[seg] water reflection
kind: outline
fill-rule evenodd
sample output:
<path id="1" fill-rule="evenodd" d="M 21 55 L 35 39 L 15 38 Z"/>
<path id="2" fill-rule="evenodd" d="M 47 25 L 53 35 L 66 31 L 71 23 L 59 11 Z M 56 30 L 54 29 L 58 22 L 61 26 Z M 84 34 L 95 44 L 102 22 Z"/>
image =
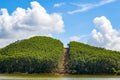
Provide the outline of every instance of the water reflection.
<path id="1" fill-rule="evenodd" d="M 0 80 L 120 80 L 120 78 L 29 78 L 15 77 L 4 77 L 0 76 Z"/>
<path id="2" fill-rule="evenodd" d="M 63 80 L 120 80 L 120 78 L 66 78 Z"/>

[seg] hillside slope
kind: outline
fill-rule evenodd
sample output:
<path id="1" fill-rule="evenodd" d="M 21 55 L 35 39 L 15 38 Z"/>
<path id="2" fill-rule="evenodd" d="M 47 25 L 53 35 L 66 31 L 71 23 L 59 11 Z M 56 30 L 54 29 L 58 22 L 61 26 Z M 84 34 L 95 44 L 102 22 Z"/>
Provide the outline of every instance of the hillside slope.
<path id="1" fill-rule="evenodd" d="M 105 48 L 96 48 L 98 47 L 89 46 L 89 45 L 77 42 L 70 42 L 69 47 L 69 62 L 68 67 L 70 72 L 69 73 L 87 74 L 113 74 L 120 70 L 120 52 L 113 51 L 104 49 Z"/>
<path id="2" fill-rule="evenodd" d="M 57 68 L 59 57 L 62 55 L 63 51 L 63 44 L 58 40 L 48 37 L 40 36 L 35 36 L 37 37 L 32 37 L 32 38 L 19 41 L 16 41 L 16 42 L 9 45 L 4 48 L 3 47 L 0 51 L 0 73 L 8 72 L 9 73 L 15 72 L 32 73 L 37 73 L 50 72 L 54 70 L 56 68 Z"/>

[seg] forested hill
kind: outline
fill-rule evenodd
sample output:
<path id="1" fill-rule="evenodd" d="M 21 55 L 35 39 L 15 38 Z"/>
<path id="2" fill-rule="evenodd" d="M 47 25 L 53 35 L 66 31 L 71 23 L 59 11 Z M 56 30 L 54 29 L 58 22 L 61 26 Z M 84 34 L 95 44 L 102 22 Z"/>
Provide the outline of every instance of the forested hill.
<path id="1" fill-rule="evenodd" d="M 0 54 L 6 55 L 17 54 L 24 53 L 25 54 L 29 54 L 33 53 L 37 54 L 38 53 L 39 54 L 41 52 L 48 52 L 55 51 L 52 49 L 56 49 L 55 50 L 60 47 L 63 48 L 63 45 L 60 40 L 57 40 L 49 37 L 41 36 L 35 36 L 37 37 L 28 38 L 30 39 L 20 40 L 19 42 L 19 40 L 9 45 L 4 48 L 3 47 L 0 51 Z"/>
<path id="2" fill-rule="evenodd" d="M 46 72 L 44 73 L 50 72 L 56 69 L 58 65 L 58 60 L 61 55 L 63 52 L 63 44 L 58 40 L 57 40 L 49 37 L 35 36 L 37 37 L 32 37 L 32 38 L 19 41 L 16 41 L 16 42 L 9 45 L 1 49 L 0 50 L 0 73 L 8 72 L 9 73 L 15 72 L 32 73 L 41 73 Z"/>
<path id="3" fill-rule="evenodd" d="M 12 73 L 16 72 L 25 73 L 51 73 L 51 72 L 55 73 L 56 71 L 59 73 L 61 69 L 62 68 L 63 68 L 65 73 L 69 73 L 86 74 L 119 74 L 120 72 L 120 52 L 115 51 L 107 50 L 103 48 L 94 47 L 89 45 L 77 42 L 70 42 L 69 44 L 69 48 L 64 49 L 63 44 L 60 40 L 58 40 L 48 37 L 41 36 L 37 36 L 28 39 L 17 41 L 5 47 L 0 49 L 0 73 Z M 62 52 L 64 51 L 64 53 Z"/>
<path id="4" fill-rule="evenodd" d="M 120 52 L 113 51 L 104 49 L 105 48 L 99 48 L 95 47 L 85 44 L 77 42 L 70 42 L 69 47 L 69 63 L 67 67 L 68 67 L 70 72 L 69 73 L 87 74 L 110 74 L 119 73 L 120 67 Z"/>

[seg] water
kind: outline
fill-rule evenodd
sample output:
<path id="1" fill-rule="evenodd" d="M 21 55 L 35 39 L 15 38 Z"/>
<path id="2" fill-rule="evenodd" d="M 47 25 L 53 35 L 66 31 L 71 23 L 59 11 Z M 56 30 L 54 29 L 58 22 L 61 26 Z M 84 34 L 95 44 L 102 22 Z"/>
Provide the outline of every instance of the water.
<path id="1" fill-rule="evenodd" d="M 60 75 L 46 74 L 0 74 L 0 80 L 120 80 L 120 76 L 110 75 Z"/>

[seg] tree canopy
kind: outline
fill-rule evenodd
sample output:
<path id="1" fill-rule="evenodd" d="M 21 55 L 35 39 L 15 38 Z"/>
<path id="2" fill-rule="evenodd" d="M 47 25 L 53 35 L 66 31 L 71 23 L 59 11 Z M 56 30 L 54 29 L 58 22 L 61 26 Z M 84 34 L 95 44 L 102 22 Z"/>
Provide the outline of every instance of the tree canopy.
<path id="1" fill-rule="evenodd" d="M 120 70 L 120 52 L 115 51 L 107 50 L 103 48 L 94 47 L 89 45 L 77 42 L 70 42 L 69 47 L 69 62 L 68 67 L 70 71 L 70 73 L 86 74 L 114 74 L 116 69 L 116 71 L 119 70 Z"/>
<path id="2" fill-rule="evenodd" d="M 57 67 L 58 63 L 59 56 L 63 53 L 63 43 L 62 45 L 61 41 L 48 37 L 41 36 L 38 36 L 34 37 L 27 39 L 19 41 L 17 41 L 1 49 L 0 50 L 0 73 L 8 72 L 9 73 L 15 72 L 30 73 L 37 73 L 50 72 L 52 71 Z"/>

